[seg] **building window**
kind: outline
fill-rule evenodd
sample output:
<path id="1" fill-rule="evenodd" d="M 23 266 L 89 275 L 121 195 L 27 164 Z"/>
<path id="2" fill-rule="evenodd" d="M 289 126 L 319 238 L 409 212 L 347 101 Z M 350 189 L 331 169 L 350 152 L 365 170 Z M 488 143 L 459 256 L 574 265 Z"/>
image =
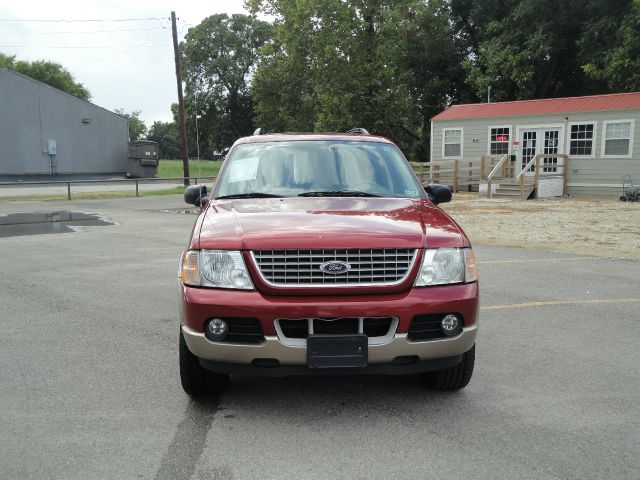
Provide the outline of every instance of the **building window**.
<path id="1" fill-rule="evenodd" d="M 443 129 L 443 158 L 462 158 L 462 129 Z"/>
<path id="2" fill-rule="evenodd" d="M 569 154 L 573 156 L 593 156 L 595 129 L 595 122 L 590 123 L 570 124 L 570 145 Z"/>
<path id="3" fill-rule="evenodd" d="M 489 153 L 492 155 L 503 155 L 509 153 L 510 131 L 510 127 L 491 127 L 490 130 L 490 146 Z"/>
<path id="4" fill-rule="evenodd" d="M 631 156 L 632 141 L 633 123 L 632 119 L 622 121 L 608 121 L 604 122 L 603 133 L 603 156 L 627 157 Z"/>

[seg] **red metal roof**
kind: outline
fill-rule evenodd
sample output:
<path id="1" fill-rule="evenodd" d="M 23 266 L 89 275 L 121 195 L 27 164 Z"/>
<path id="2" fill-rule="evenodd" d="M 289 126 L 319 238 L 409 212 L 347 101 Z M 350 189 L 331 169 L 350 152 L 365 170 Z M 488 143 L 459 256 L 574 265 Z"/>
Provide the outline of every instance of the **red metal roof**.
<path id="1" fill-rule="evenodd" d="M 482 118 L 504 117 L 528 115 L 558 114 L 574 112 L 591 111 L 612 111 L 619 110 L 640 109 L 640 92 L 575 97 L 502 102 L 453 105 L 432 118 L 433 121 Z"/>

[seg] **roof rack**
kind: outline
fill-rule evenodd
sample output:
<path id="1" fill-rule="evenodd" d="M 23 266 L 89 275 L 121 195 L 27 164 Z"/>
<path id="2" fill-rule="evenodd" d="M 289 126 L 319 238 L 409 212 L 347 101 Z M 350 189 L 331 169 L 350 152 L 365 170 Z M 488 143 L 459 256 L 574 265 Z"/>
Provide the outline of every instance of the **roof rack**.
<path id="1" fill-rule="evenodd" d="M 261 135 L 262 133 L 262 128 L 257 128 L 253 133 L 254 136 Z"/>
<path id="2" fill-rule="evenodd" d="M 346 133 L 349 134 L 368 135 L 370 135 L 368 131 L 366 129 L 358 127 L 359 128 L 354 128 L 347 131 Z"/>

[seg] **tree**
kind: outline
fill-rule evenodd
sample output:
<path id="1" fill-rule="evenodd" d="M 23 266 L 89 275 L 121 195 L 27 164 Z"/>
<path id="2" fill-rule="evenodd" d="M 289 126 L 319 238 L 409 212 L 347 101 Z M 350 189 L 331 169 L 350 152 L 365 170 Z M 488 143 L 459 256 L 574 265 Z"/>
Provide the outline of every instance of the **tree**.
<path id="1" fill-rule="evenodd" d="M 279 16 L 273 25 L 273 41 L 265 44 L 260 51 L 260 61 L 252 81 L 251 90 L 254 106 L 255 124 L 269 131 L 313 131 L 317 104 L 317 94 L 311 72 L 311 53 L 310 40 L 313 34 L 311 2 L 299 2 L 298 6 L 290 2 L 274 3 L 254 1 L 251 6 L 254 12 L 261 10 L 266 14 Z"/>
<path id="2" fill-rule="evenodd" d="M 188 116 L 190 124 L 194 121 L 197 114 L 201 128 L 201 143 L 205 148 L 220 149 L 231 145 L 238 137 L 252 133 L 253 127 L 253 104 L 249 89 L 249 80 L 255 69 L 258 59 L 258 50 L 271 40 L 271 24 L 247 15 L 235 14 L 231 16 L 224 14 L 217 14 L 206 18 L 197 26 L 190 29 L 180 46 L 183 57 L 184 78 L 186 83 L 185 109 L 193 114 Z"/>
<path id="3" fill-rule="evenodd" d="M 552 0 L 451 0 L 454 23 L 467 46 L 467 80 L 479 97 L 484 98 L 488 87 L 492 87 L 492 98 L 496 100 L 508 100 L 582 95 L 608 92 L 616 84 L 608 81 L 613 71 L 604 65 L 620 55 L 626 59 L 621 62 L 629 64 L 628 56 L 634 50 L 624 48 L 616 53 L 610 49 L 622 21 L 630 10 L 631 0 L 568 0 L 560 2 Z M 628 17 L 628 35 L 619 32 L 618 46 L 624 44 L 622 37 L 630 39 L 637 38 L 637 23 Z"/>
<path id="4" fill-rule="evenodd" d="M 249 2 L 252 10 L 275 16 L 274 42 L 262 48 L 263 55 L 252 84 L 257 124 L 279 130 L 299 130 L 342 131 L 358 126 L 394 139 L 409 156 L 416 160 L 427 160 L 430 130 L 429 119 L 452 101 L 461 98 L 460 93 L 469 91 L 464 82 L 465 73 L 461 66 L 464 51 L 453 32 L 447 4 L 444 0 L 425 2 L 418 0 L 325 0 L 321 2 L 309 0 L 254 0 Z"/>
<path id="5" fill-rule="evenodd" d="M 6 55 L 0 52 L 0 69 L 15 69 L 15 56 L 12 56 Z"/>
<path id="6" fill-rule="evenodd" d="M 180 157 L 178 139 L 178 128 L 176 122 L 164 122 L 156 121 L 149 129 L 147 139 L 159 143 L 159 158 L 170 159 L 175 159 Z"/>
<path id="7" fill-rule="evenodd" d="M 408 92 L 414 108 L 410 121 L 398 125 L 394 130 L 400 142 L 411 146 L 408 153 L 414 160 L 430 159 L 430 119 L 451 104 L 477 101 L 477 97 L 466 83 L 463 63 L 466 56 L 466 43 L 454 33 L 450 11 L 445 0 L 433 0 L 429 2 L 412 2 L 400 11 L 395 12 L 393 21 L 389 22 L 389 28 L 396 28 L 399 32 L 398 40 L 393 44 L 395 50 L 392 56 L 396 59 L 397 81 L 403 85 Z"/>
<path id="8" fill-rule="evenodd" d="M 141 111 L 133 111 L 130 113 L 126 113 L 124 109 L 116 109 L 115 113 L 127 119 L 129 123 L 129 140 L 134 141 L 144 137 L 147 132 L 147 128 L 143 120 L 139 118 Z"/>
<path id="9" fill-rule="evenodd" d="M 581 58 L 584 62 L 582 68 L 587 78 L 606 84 L 608 88 L 615 92 L 634 91 L 640 91 L 640 0 L 635 0 L 625 14 L 623 9 L 616 15 L 608 15 L 597 18 L 587 29 L 584 36 L 580 41 L 580 45 L 583 51 Z"/>
<path id="10" fill-rule="evenodd" d="M 60 64 L 55 62 L 40 60 L 31 62 L 27 61 L 16 61 L 15 56 L 10 56 L 0 53 L 0 68 L 14 70 L 27 76 L 82 99 L 88 101 L 91 99 L 91 94 L 82 84 L 76 81 L 71 73 Z"/>

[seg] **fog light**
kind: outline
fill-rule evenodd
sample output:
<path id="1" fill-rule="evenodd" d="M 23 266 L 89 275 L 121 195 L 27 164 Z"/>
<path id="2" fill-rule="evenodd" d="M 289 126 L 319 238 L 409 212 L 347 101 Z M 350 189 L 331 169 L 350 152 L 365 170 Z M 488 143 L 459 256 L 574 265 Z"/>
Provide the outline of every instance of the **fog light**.
<path id="1" fill-rule="evenodd" d="M 453 336 L 458 334 L 461 330 L 462 325 L 460 319 L 457 315 L 451 314 L 446 314 L 442 320 L 441 325 L 442 330 L 445 335 L 449 336 Z"/>
<path id="2" fill-rule="evenodd" d="M 207 338 L 212 340 L 219 341 L 223 340 L 226 336 L 228 332 L 228 327 L 227 323 L 223 320 L 218 318 L 214 318 L 208 322 L 205 332 Z"/>

